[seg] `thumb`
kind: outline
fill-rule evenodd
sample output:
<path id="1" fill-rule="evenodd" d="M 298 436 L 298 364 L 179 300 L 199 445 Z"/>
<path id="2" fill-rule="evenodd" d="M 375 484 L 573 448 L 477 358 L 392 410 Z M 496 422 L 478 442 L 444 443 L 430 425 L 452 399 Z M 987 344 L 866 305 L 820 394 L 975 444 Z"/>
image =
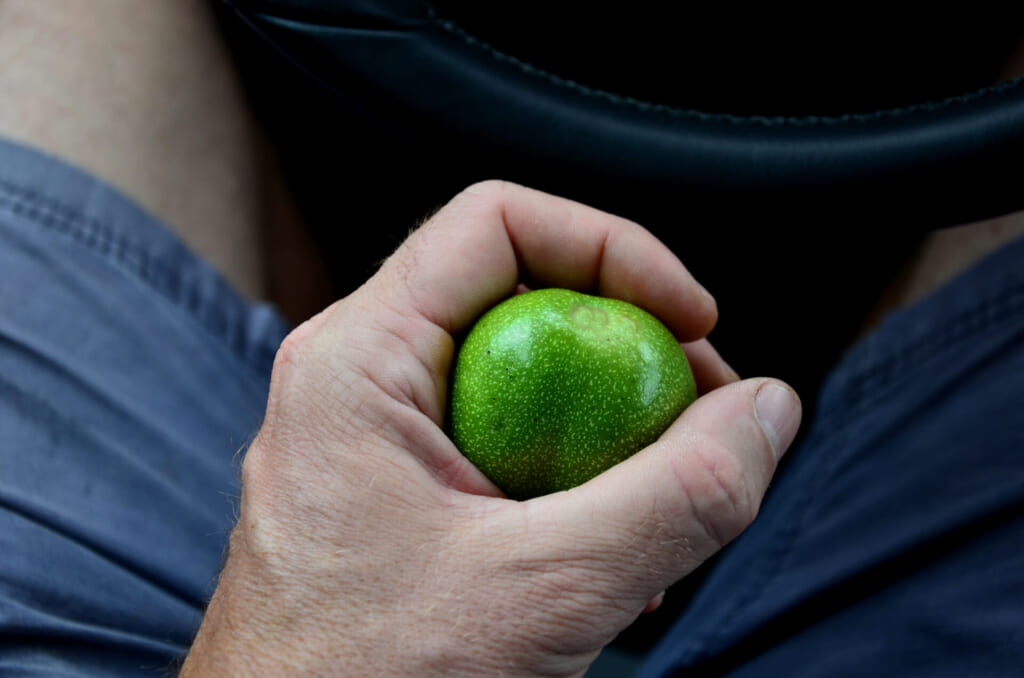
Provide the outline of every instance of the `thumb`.
<path id="1" fill-rule="evenodd" d="M 752 379 L 715 389 L 692 404 L 657 442 L 575 490 L 536 499 L 550 504 L 535 512 L 551 524 L 545 526 L 569 538 L 562 542 L 586 550 L 574 556 L 591 561 L 593 567 L 605 568 L 622 589 L 617 595 L 635 597 L 639 607 L 697 567 L 746 528 L 754 519 L 777 463 L 797 433 L 801 415 L 800 400 L 787 385 L 772 379 Z"/>

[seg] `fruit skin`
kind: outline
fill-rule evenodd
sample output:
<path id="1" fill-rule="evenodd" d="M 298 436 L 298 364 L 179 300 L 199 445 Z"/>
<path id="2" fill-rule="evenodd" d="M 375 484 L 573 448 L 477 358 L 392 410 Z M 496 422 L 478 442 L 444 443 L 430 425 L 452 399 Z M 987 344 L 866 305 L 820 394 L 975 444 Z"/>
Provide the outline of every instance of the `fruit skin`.
<path id="1" fill-rule="evenodd" d="M 623 301 L 552 288 L 518 294 L 493 308 L 477 321 L 462 343 L 456 361 L 451 392 L 450 424 L 453 441 L 466 457 L 511 498 L 524 499 L 578 486 L 653 442 L 697 396 L 693 375 L 683 350 L 669 330 L 648 312 Z"/>

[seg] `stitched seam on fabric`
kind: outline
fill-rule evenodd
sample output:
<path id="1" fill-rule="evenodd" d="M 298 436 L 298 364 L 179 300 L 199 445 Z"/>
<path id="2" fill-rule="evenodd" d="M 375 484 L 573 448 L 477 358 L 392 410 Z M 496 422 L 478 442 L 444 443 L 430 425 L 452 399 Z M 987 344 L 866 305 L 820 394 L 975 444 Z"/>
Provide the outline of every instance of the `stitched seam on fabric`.
<path id="1" fill-rule="evenodd" d="M 659 104 L 594 88 L 554 74 L 503 52 L 466 31 L 451 21 L 438 18 L 431 7 L 430 17 L 439 28 L 459 38 L 471 47 L 482 50 L 495 60 L 514 66 L 527 75 L 545 80 L 550 83 L 588 97 L 646 112 L 661 114 L 677 118 L 690 118 L 703 122 L 723 122 L 739 126 L 757 125 L 764 127 L 812 127 L 841 126 L 853 123 L 865 123 L 889 119 L 896 119 L 913 114 L 940 111 L 1024 86 L 1024 77 L 996 84 L 968 93 L 949 97 L 941 100 L 892 109 L 885 109 L 873 112 L 845 114 L 840 116 L 776 116 L 754 115 L 746 117 L 727 113 L 711 113 Z"/>
<path id="2" fill-rule="evenodd" d="M 88 219 L 64 205 L 19 187 L 0 180 L 0 205 L 9 209 L 17 216 L 29 219 L 53 231 L 70 236 L 86 247 L 104 256 L 110 256 L 138 277 L 155 286 L 164 284 L 159 275 L 165 272 L 168 278 L 173 277 L 170 267 L 163 266 L 161 262 L 150 255 L 144 248 L 136 246 L 122 235 L 115 233 L 93 220 Z"/>
<path id="3" fill-rule="evenodd" d="M 967 339 L 999 325 L 1001 319 L 1018 317 L 1014 313 L 1024 313 L 1024 284 L 1016 284 L 1006 288 L 1009 292 L 997 297 L 989 297 L 977 306 L 957 314 L 951 322 L 945 324 L 941 333 L 928 335 L 923 339 L 904 345 L 891 357 L 854 376 L 851 381 L 855 385 L 846 391 L 854 394 L 837 398 L 845 404 L 842 409 L 823 414 L 821 421 L 822 429 L 831 432 L 844 446 L 854 432 L 851 427 L 878 401 L 889 397 L 893 386 L 908 378 L 908 373 L 945 353 L 953 351 Z M 835 454 L 822 481 L 826 486 L 838 471 L 843 455 Z"/>
<path id="4" fill-rule="evenodd" d="M 1008 293 L 995 298 L 991 297 L 972 309 L 958 314 L 954 320 L 946 325 L 941 335 L 931 335 L 926 339 L 903 346 L 893 357 L 878 363 L 863 373 L 852 378 L 852 386 L 847 390 L 855 395 L 838 398 L 842 401 L 860 398 L 852 404 L 823 418 L 836 433 L 845 437 L 852 434 L 851 427 L 863 417 L 866 411 L 879 402 L 890 397 L 892 388 L 909 378 L 907 373 L 915 373 L 926 363 L 954 352 L 965 340 L 1005 324 L 1005 318 L 1024 318 L 1024 282 L 1006 288 Z M 841 463 L 846 459 L 841 455 L 835 455 L 835 460 L 822 483 L 827 486 L 841 471 Z M 1010 327 L 1009 337 L 1017 336 L 1024 328 Z M 941 395 L 932 392 L 924 402 Z M 878 383 L 871 382 L 877 375 Z"/>
<path id="5" fill-rule="evenodd" d="M 242 331 L 225 322 L 216 322 L 217 314 L 210 314 L 210 304 L 204 301 L 194 284 L 190 285 L 177 269 L 136 242 L 61 202 L 15 184 L 0 179 L 0 208 L 6 208 L 16 216 L 28 219 L 52 231 L 66 236 L 102 256 L 114 260 L 122 269 L 161 294 L 173 304 L 185 310 L 200 326 L 223 342 L 236 358 L 253 369 L 258 369 L 245 349 Z"/>
<path id="6" fill-rule="evenodd" d="M 839 427 L 844 427 L 861 416 L 866 409 L 888 394 L 893 385 L 906 378 L 907 371 L 916 370 L 939 355 L 953 350 L 967 339 L 1011 319 L 1024 316 L 1024 282 L 1019 282 L 1005 288 L 1004 292 L 995 298 L 989 297 L 978 305 L 959 313 L 938 332 L 929 334 L 917 340 L 904 345 L 891 356 L 868 367 L 854 375 L 840 400 L 845 404 L 842 410 L 830 412 L 829 420 Z"/>

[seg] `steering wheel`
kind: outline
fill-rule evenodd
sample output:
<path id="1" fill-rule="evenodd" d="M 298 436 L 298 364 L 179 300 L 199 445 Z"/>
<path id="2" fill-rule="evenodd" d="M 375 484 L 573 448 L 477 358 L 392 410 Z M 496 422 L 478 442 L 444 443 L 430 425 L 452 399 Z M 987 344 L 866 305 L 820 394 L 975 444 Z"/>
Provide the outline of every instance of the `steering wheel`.
<path id="1" fill-rule="evenodd" d="M 598 39 L 588 39 L 590 5 L 473 3 L 448 0 L 223 0 L 217 4 L 260 108 L 277 137 L 297 193 L 314 215 L 344 288 L 358 284 L 372 265 L 394 247 L 411 224 L 472 180 L 501 177 L 576 199 L 637 220 L 666 242 L 719 299 L 721 322 L 711 338 L 741 373 L 772 373 L 809 392 L 856 332 L 858 323 L 898 264 L 926 232 L 1024 209 L 1019 173 L 1024 154 L 1024 79 L 997 81 L 995 70 L 977 67 L 978 78 L 941 78 L 949 63 L 937 61 L 931 89 L 914 86 L 906 72 L 886 83 L 887 98 L 832 96 L 827 106 L 814 107 L 828 77 L 821 67 L 803 82 L 783 79 L 771 85 L 783 93 L 767 105 L 713 94 L 754 87 L 756 78 L 735 84 L 738 71 L 753 71 L 763 79 L 786 68 L 756 68 L 773 46 L 784 50 L 801 28 L 746 48 L 744 69 L 719 69 L 723 51 L 695 63 L 725 35 L 733 35 L 732 50 L 786 23 L 740 32 L 732 25 L 701 38 L 703 24 L 642 3 L 625 16 L 621 6 L 604 18 Z M 990 62 L 1007 58 L 1022 24 L 1003 20 L 987 17 L 988 33 L 973 31 L 953 16 L 932 44 L 922 45 L 928 30 L 857 35 L 867 23 L 815 40 L 814 50 L 861 48 L 849 62 L 868 71 L 859 96 L 900 66 L 886 45 L 902 45 L 901 56 L 922 49 L 932 59 L 952 48 L 954 56 L 984 53 Z M 790 50 L 785 67 L 820 65 L 814 51 Z M 685 18 L 688 52 L 671 62 Z M 686 71 L 705 75 L 691 90 Z M 635 54 L 629 70 L 613 66 Z M 802 101 L 787 106 L 798 90 Z"/>

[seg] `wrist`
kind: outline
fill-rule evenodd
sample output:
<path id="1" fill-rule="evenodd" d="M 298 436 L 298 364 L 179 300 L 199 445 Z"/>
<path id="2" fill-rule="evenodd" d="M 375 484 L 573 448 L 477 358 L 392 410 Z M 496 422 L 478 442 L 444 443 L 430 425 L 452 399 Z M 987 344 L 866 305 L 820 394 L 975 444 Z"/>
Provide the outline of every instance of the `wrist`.
<path id="1" fill-rule="evenodd" d="M 354 676 L 434 676 L 426 667 L 410 664 L 422 658 L 415 656 L 402 657 L 396 641 L 384 635 L 396 627 L 360 606 L 359 613 L 315 595 L 316 585 L 307 581 L 303 586 L 295 586 L 296 580 L 305 581 L 305 577 L 281 572 L 245 549 L 233 549 L 180 673 L 182 677 L 211 676 L 305 676 L 321 675 Z M 382 649 L 381 645 L 391 645 L 390 650 Z"/>
<path id="2" fill-rule="evenodd" d="M 229 675 L 233 676 L 278 674 L 285 666 L 277 665 L 287 659 L 294 662 L 294 657 L 273 652 L 275 631 L 264 622 L 260 613 L 249 609 L 253 600 L 241 571 L 245 568 L 239 561 L 244 559 L 234 555 L 229 560 L 222 574 L 216 591 L 208 606 L 199 629 L 182 667 L 181 676 Z M 261 638 L 270 642 L 260 642 Z"/>

